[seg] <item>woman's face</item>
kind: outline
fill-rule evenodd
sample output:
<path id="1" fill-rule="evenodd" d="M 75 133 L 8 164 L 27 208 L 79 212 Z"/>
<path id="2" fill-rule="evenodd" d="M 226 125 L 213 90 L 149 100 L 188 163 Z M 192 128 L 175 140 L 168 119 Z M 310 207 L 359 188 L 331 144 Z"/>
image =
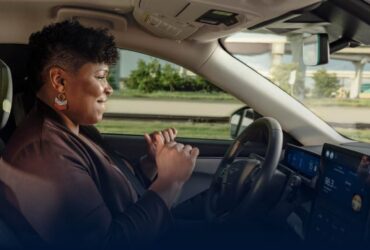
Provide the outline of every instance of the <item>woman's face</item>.
<path id="1" fill-rule="evenodd" d="M 64 77 L 65 94 L 68 102 L 68 109 L 64 111 L 64 114 L 75 123 L 81 125 L 89 125 L 94 124 L 102 120 L 103 114 L 106 108 L 106 103 L 108 98 L 113 92 L 112 88 L 107 80 L 109 71 L 108 65 L 101 63 L 86 63 L 76 72 L 72 72 L 66 71 Z"/>

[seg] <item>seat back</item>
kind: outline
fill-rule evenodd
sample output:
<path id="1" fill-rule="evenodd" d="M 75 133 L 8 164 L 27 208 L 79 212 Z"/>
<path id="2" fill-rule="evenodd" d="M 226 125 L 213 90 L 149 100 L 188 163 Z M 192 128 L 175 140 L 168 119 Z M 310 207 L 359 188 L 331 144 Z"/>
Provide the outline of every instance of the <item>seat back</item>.
<path id="1" fill-rule="evenodd" d="M 12 79 L 10 70 L 8 66 L 0 59 L 0 129 L 4 128 L 8 121 L 11 110 L 13 89 Z M 20 245 L 13 231 L 2 218 L 6 216 L 4 213 L 7 213 L 9 209 L 7 202 L 0 195 L 0 249 L 20 249 Z M 4 141 L 0 137 L 0 155 L 3 151 L 5 149 L 5 145 Z"/>
<path id="2" fill-rule="evenodd" d="M 27 47 L 24 45 L 1 45 L 0 48 L 0 82 L 0 157 L 4 149 L 7 141 L 16 128 L 17 124 L 21 121 L 32 106 L 33 99 L 28 96 L 27 80 L 26 63 Z M 3 180 L 13 179 L 12 171 L 16 170 L 0 158 L 0 249 L 47 249 L 46 245 L 24 216 L 7 199 L 13 200 L 13 198 L 9 198 L 12 192 Z"/>
<path id="3" fill-rule="evenodd" d="M 12 103 L 13 89 L 12 79 L 9 67 L 1 60 L 0 61 L 0 129 L 4 128 L 7 123 L 8 120 L 10 115 Z M 5 147 L 5 143 L 1 140 L 0 141 L 0 153 L 1 155 Z"/>
<path id="4" fill-rule="evenodd" d="M 27 68 L 27 64 L 29 53 L 28 45 L 18 44 L 0 44 L 0 58 L 8 67 L 8 71 L 10 68 L 11 77 L 9 78 L 12 82 L 13 86 L 6 91 L 1 89 L 0 92 L 4 95 L 10 93 L 9 99 L 11 106 L 10 114 L 0 117 L 0 121 L 3 120 L 8 122 L 2 122 L 3 127 L 0 130 L 0 137 L 6 144 L 18 125 L 20 124 L 33 105 L 35 97 L 30 90 L 30 85 L 27 76 L 28 75 Z M 1 110 L 2 103 L 0 103 L 0 108 Z"/>

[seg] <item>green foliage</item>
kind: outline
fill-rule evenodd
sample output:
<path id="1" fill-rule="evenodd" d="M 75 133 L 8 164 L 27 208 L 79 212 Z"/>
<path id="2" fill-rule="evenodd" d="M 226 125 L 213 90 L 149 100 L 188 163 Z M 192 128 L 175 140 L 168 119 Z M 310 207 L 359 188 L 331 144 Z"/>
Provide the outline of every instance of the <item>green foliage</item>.
<path id="1" fill-rule="evenodd" d="M 217 92 L 222 91 L 216 87 L 212 84 L 204 79 L 198 76 L 191 76 L 184 74 L 180 74 L 179 70 L 175 68 L 169 64 L 161 65 L 157 59 L 155 59 L 147 63 L 143 60 L 139 60 L 138 64 L 136 69 L 132 71 L 129 77 L 126 82 L 126 87 L 130 89 L 136 89 L 146 93 L 149 93 L 155 91 L 194 91 Z"/>
<path id="2" fill-rule="evenodd" d="M 110 66 L 108 80 L 109 84 L 111 85 L 114 90 L 119 90 L 120 88 L 119 80 L 117 76 L 117 72 L 116 74 L 117 68 L 119 66 L 115 65 L 111 65 L 113 66 Z"/>
<path id="3" fill-rule="evenodd" d="M 151 92 L 157 89 L 159 85 L 161 74 L 161 66 L 158 60 L 154 60 L 149 64 L 145 64 L 147 63 L 143 60 L 139 60 L 137 69 L 132 71 L 126 83 L 126 87 L 140 90 L 144 92 Z"/>
<path id="4" fill-rule="evenodd" d="M 142 120 L 138 120 L 124 119 L 120 120 L 116 119 L 109 119 L 105 118 L 99 123 L 95 126 L 103 133 L 125 134 L 142 135 L 151 131 L 156 131 L 164 129 L 170 127 L 175 127 L 179 132 L 178 137 L 187 138 L 223 139 L 230 139 L 230 126 L 228 122 L 223 123 L 205 122 L 183 121 L 170 121 L 150 120 L 143 122 Z"/>
<path id="5" fill-rule="evenodd" d="M 315 81 L 315 85 L 313 91 L 313 96 L 316 97 L 332 97 L 332 93 L 335 93 L 338 89 L 340 87 L 338 77 L 337 79 L 336 74 L 329 74 L 325 69 L 321 69 L 317 71 L 316 71 L 313 76 L 313 80 Z"/>
<path id="6" fill-rule="evenodd" d="M 298 70 L 298 64 L 292 63 L 288 64 L 280 64 L 276 66 L 272 69 L 271 76 L 271 80 L 275 83 L 286 92 L 294 96 L 306 96 L 304 95 L 308 92 L 304 87 L 304 80 L 303 82 L 304 77 L 302 72 Z M 295 83 L 294 83 L 293 87 L 289 84 L 289 80 L 291 72 L 292 72 L 295 71 L 296 77 Z"/>
<path id="7" fill-rule="evenodd" d="M 288 82 L 291 70 L 292 71 L 296 69 L 294 68 L 296 68 L 294 64 L 280 64 L 273 67 L 271 73 L 271 80 L 286 91 L 289 90 L 289 84 Z"/>
<path id="8" fill-rule="evenodd" d="M 291 72 L 297 70 L 298 66 L 297 64 L 280 64 L 276 66 L 272 69 L 271 76 L 271 80 L 275 83 L 286 92 L 291 94 L 295 94 L 291 92 L 291 85 L 289 84 L 289 80 Z"/>
<path id="9" fill-rule="evenodd" d="M 173 91 L 178 88 L 177 87 L 176 85 L 182 80 L 180 75 L 178 71 L 169 64 L 165 64 L 165 66 L 161 69 L 159 81 L 162 89 L 168 91 Z"/>

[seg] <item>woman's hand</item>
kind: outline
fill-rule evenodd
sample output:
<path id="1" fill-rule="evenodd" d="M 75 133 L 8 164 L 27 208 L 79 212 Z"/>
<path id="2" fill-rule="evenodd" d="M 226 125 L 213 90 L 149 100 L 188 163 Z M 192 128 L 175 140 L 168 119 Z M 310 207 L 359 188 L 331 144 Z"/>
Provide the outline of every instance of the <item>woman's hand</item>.
<path id="1" fill-rule="evenodd" d="M 174 141 L 177 135 L 177 130 L 174 128 L 168 128 L 161 131 L 156 131 L 150 134 L 145 133 L 144 136 L 147 146 L 147 154 L 143 156 L 140 160 L 140 166 L 142 171 L 146 176 L 148 178 L 151 180 L 155 177 L 157 173 L 156 158 L 156 149 L 158 142 L 159 138 L 162 141 L 159 143 L 168 143 Z"/>
<path id="2" fill-rule="evenodd" d="M 165 142 L 160 134 L 155 134 L 156 146 L 156 155 L 155 157 L 157 166 L 158 174 L 157 178 L 150 188 L 148 188 L 158 193 L 166 203 L 168 207 L 170 207 L 181 190 L 183 185 L 190 177 L 193 171 L 199 152 L 198 148 L 174 142 L 176 141 Z"/>
<path id="3" fill-rule="evenodd" d="M 168 143 L 175 140 L 175 139 L 177 135 L 177 130 L 174 128 L 168 128 L 161 131 L 156 131 L 150 134 L 145 133 L 144 136 L 145 140 L 147 144 L 147 151 L 148 159 L 153 161 L 155 163 L 156 150 L 157 140 L 157 135 L 161 136 L 164 143 Z"/>

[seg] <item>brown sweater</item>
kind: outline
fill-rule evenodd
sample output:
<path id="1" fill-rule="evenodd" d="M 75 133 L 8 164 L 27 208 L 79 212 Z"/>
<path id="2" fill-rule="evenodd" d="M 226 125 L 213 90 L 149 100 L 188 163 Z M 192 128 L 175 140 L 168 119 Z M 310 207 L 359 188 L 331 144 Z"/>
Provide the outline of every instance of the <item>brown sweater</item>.
<path id="1" fill-rule="evenodd" d="M 16 131 L 6 148 L 4 159 L 13 167 L 5 166 L 0 169 L 1 180 L 5 186 L 7 200 L 19 211 L 48 245 L 54 247 L 64 247 L 68 246 L 94 248 L 109 248 L 121 246 L 140 246 L 156 238 L 162 232 L 166 230 L 172 223 L 170 212 L 163 201 L 156 193 L 149 191 L 139 198 L 127 177 L 117 167 L 103 149 L 81 130 L 79 137 L 72 133 L 65 127 L 57 113 L 39 100 L 35 107 L 23 123 Z"/>

